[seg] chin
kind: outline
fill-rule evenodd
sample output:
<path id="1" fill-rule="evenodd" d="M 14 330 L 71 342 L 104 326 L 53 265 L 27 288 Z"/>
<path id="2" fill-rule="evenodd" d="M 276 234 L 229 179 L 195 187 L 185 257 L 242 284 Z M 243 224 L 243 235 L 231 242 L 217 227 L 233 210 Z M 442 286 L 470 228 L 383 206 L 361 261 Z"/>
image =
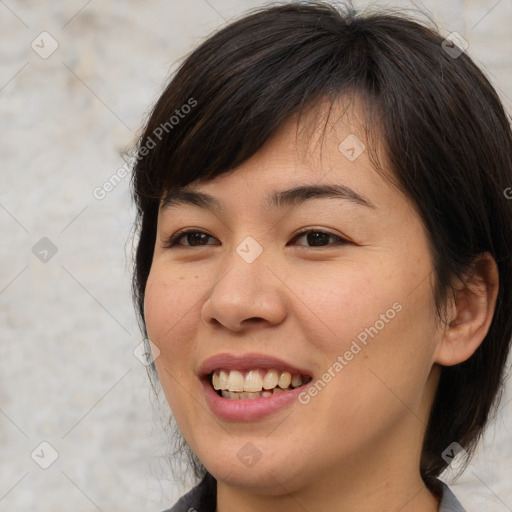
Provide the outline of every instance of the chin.
<path id="1" fill-rule="evenodd" d="M 256 494 L 262 494 L 276 496 L 293 491 L 301 486 L 301 480 L 304 484 L 313 477 L 306 475 L 306 465 L 301 465 L 296 459 L 290 460 L 290 456 L 280 456 L 274 452 L 266 456 L 262 453 L 259 458 L 254 446 L 249 442 L 240 450 L 219 450 L 214 452 L 208 449 L 204 455 L 199 454 L 200 459 L 207 470 L 218 482 L 231 487 L 238 487 L 250 490 Z"/>

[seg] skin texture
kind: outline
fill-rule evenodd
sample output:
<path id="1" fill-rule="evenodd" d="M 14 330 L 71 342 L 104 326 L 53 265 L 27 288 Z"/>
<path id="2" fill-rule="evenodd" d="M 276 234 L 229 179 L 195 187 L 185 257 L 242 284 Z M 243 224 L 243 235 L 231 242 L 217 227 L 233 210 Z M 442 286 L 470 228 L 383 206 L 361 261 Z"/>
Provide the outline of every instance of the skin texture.
<path id="1" fill-rule="evenodd" d="M 472 289 L 460 285 L 456 300 L 448 302 L 449 325 L 437 320 L 432 292 L 433 268 L 424 226 L 409 199 L 374 169 L 365 150 L 354 162 L 346 158 L 337 147 L 352 132 L 367 145 L 357 109 L 340 110 L 330 118 L 322 139 L 323 124 L 307 122 L 328 115 L 321 104 L 303 119 L 297 136 L 297 119 L 291 119 L 252 157 L 233 172 L 190 188 L 214 195 L 224 207 L 216 212 L 184 204 L 160 212 L 154 258 L 146 289 L 145 311 L 148 336 L 161 352 L 155 363 L 163 389 L 185 439 L 218 483 L 218 512 L 281 510 L 366 511 L 389 510 L 434 512 L 439 504 L 420 479 L 419 466 L 422 440 L 440 372 L 439 364 L 455 364 L 469 358 L 485 336 L 491 321 L 497 293 L 497 270 L 492 258 L 485 254 L 477 265 Z M 249 423 L 221 420 L 209 409 L 197 373 L 201 364 L 212 355 L 227 352 L 238 355 L 254 352 L 272 355 L 309 371 L 315 382 L 348 350 L 358 334 L 374 324 L 397 302 L 401 308 L 306 406 L 297 401 L 267 418 Z M 273 191 L 305 184 L 337 184 L 347 186 L 370 201 L 374 208 L 345 199 L 323 198 L 277 209 L 266 208 L 264 200 Z M 250 265 L 236 253 L 237 246 L 250 235 L 264 248 L 262 254 Z M 208 234 L 194 247 L 186 235 L 174 248 L 165 248 L 168 238 L 183 228 L 194 228 Z M 261 459 L 251 468 L 241 463 L 236 453 L 249 441 L 261 452 Z M 320 246 L 297 234 L 304 228 L 334 234 L 335 238 L 320 236 Z M 339 244 L 336 235 L 348 241 Z"/>

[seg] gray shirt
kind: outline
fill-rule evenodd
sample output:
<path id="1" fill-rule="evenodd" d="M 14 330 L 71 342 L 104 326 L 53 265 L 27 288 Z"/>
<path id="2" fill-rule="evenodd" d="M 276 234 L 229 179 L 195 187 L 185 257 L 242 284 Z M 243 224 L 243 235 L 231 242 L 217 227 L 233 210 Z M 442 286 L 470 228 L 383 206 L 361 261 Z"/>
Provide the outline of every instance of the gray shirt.
<path id="1" fill-rule="evenodd" d="M 216 506 L 216 481 L 208 473 L 199 484 L 186 494 L 180 498 L 178 502 L 170 509 L 163 512 L 215 512 Z M 447 485 L 441 482 L 442 492 L 442 497 L 440 505 L 439 512 L 466 512 L 465 510 Z"/>

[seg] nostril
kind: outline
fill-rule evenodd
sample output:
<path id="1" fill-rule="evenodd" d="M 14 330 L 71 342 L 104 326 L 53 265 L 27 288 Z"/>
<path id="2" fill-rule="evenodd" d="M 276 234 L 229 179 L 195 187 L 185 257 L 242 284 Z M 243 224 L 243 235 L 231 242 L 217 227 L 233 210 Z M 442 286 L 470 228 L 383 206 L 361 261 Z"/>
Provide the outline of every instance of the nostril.
<path id="1" fill-rule="evenodd" d="M 241 323 L 259 323 L 263 321 L 264 321 L 264 319 L 260 317 L 252 317 L 250 318 L 245 320 Z"/>

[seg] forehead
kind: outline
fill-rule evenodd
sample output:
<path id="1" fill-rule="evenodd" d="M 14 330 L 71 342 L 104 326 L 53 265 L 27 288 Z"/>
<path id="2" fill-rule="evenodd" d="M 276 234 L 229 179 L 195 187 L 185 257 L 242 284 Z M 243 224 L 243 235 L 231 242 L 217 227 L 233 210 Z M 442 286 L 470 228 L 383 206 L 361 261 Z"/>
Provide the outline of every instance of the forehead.
<path id="1" fill-rule="evenodd" d="M 190 205 L 212 210 L 221 210 L 223 202 L 215 196 L 225 195 L 228 199 L 241 190 L 240 186 L 243 182 L 254 196 L 260 189 L 264 195 L 262 206 L 267 209 L 299 204 L 314 198 L 341 198 L 360 206 L 376 207 L 365 192 L 357 189 L 367 188 L 364 183 L 370 181 L 377 187 L 382 187 L 382 178 L 376 171 L 368 155 L 369 143 L 367 137 L 366 120 L 362 114 L 360 104 L 352 99 L 333 103 L 324 101 L 311 106 L 300 115 L 295 115 L 286 120 L 256 153 L 236 168 L 209 179 L 199 179 L 183 187 L 173 189 L 164 194 L 160 205 L 163 210 L 185 205 Z"/>

